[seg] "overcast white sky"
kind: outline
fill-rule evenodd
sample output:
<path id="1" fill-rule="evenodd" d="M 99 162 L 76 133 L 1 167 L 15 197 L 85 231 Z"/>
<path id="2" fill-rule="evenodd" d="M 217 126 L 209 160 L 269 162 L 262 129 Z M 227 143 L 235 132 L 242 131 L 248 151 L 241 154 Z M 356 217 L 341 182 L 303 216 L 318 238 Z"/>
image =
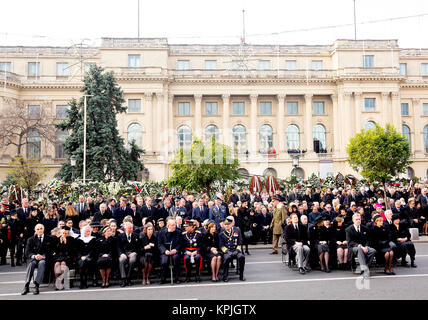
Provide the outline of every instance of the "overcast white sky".
<path id="1" fill-rule="evenodd" d="M 239 43 L 239 38 L 242 33 L 242 8 L 246 10 L 246 42 L 254 44 L 330 44 L 336 39 L 354 39 L 354 26 L 302 32 L 289 32 L 278 35 L 250 36 L 256 34 L 265 34 L 307 28 L 347 24 L 353 24 L 353 0 L 181 0 L 140 0 L 140 37 L 167 37 L 170 43 Z M 0 14 L 0 45 L 62 45 L 67 46 L 83 38 L 91 39 L 85 43 L 95 45 L 101 37 L 137 37 L 137 0 L 2 0 Z M 375 20 L 422 14 L 427 14 L 420 18 L 412 18 L 372 24 L 357 25 L 357 39 L 399 39 L 399 47 L 428 49 L 428 0 L 356 0 L 357 23 Z"/>

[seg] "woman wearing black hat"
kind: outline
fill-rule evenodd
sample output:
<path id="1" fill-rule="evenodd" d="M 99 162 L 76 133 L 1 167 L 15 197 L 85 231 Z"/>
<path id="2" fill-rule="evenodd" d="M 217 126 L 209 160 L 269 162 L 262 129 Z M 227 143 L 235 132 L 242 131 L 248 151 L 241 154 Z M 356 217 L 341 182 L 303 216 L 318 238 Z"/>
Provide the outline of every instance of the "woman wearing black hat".
<path id="1" fill-rule="evenodd" d="M 159 256 L 159 251 L 157 243 L 157 238 L 154 234 L 154 228 L 153 223 L 149 222 L 145 224 L 142 237 L 139 240 L 139 250 L 140 262 L 142 266 L 142 285 L 150 285 L 150 273 L 153 267 L 154 262 Z"/>
<path id="2" fill-rule="evenodd" d="M 407 266 L 406 257 L 407 253 L 410 257 L 411 261 L 411 267 L 416 268 L 415 260 L 415 256 L 416 252 L 415 247 L 413 243 L 410 239 L 410 233 L 406 223 L 400 223 L 400 216 L 395 214 L 391 217 L 393 222 L 390 226 L 391 233 L 391 237 L 392 241 L 396 244 L 397 248 L 396 249 L 396 255 L 403 258 L 401 262 L 402 266 Z"/>
<path id="3" fill-rule="evenodd" d="M 62 277 L 60 282 L 58 278 L 63 274 L 67 268 L 69 269 L 73 267 L 75 261 L 76 255 L 75 241 L 73 237 L 70 236 L 70 227 L 65 226 L 63 230 L 61 230 L 60 237 L 55 239 L 57 241 L 53 246 L 53 259 L 55 263 L 54 267 L 54 271 L 56 283 L 56 290 L 60 290 L 64 289 L 63 282 L 64 279 Z"/>
<path id="4" fill-rule="evenodd" d="M 101 287 L 104 288 L 109 287 L 109 280 L 113 261 L 112 257 L 115 250 L 113 238 L 111 237 L 112 233 L 111 227 L 105 226 L 102 230 L 102 237 L 96 240 L 94 257 L 97 259 L 97 265 L 101 275 L 102 279 L 102 283 Z"/>
<path id="5" fill-rule="evenodd" d="M 373 226 L 369 230 L 369 240 L 370 246 L 376 250 L 376 258 L 379 263 L 383 259 L 385 262 L 385 266 L 384 273 L 388 275 L 396 275 L 392 270 L 392 264 L 394 253 L 390 245 L 391 239 L 391 234 L 388 227 L 387 229 L 383 223 L 383 219 L 381 215 L 375 215 L 373 218 Z"/>
<path id="6" fill-rule="evenodd" d="M 320 264 L 321 271 L 329 273 L 330 272 L 329 265 L 329 243 L 331 240 L 331 231 L 330 233 L 331 228 L 327 229 L 324 225 L 323 219 L 330 219 L 327 216 L 323 218 L 321 215 L 315 218 L 315 222 L 314 226 L 310 230 L 310 242 L 312 246 L 316 249 Z"/>

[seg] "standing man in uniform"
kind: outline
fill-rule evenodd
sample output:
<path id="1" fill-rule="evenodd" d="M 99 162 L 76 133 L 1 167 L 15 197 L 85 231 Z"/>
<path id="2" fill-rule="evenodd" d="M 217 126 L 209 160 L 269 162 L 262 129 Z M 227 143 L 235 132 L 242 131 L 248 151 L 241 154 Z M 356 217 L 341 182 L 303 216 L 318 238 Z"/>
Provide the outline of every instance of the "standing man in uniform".
<path id="1" fill-rule="evenodd" d="M 272 230 L 272 236 L 273 234 L 272 240 L 273 250 L 270 254 L 278 254 L 278 243 L 280 238 L 282 234 L 282 226 L 281 226 L 283 222 L 287 217 L 287 213 L 283 204 L 279 202 L 279 198 L 277 196 L 273 196 L 275 197 L 272 197 L 274 207 L 272 220 L 270 226 Z"/>
<path id="2" fill-rule="evenodd" d="M 242 251 L 242 237 L 239 228 L 232 226 L 233 218 L 228 216 L 223 223 L 224 227 L 219 235 L 219 246 L 224 255 L 223 274 L 223 281 L 228 283 L 228 275 L 229 265 L 232 259 L 232 258 L 236 257 L 238 259 L 239 273 L 239 278 L 241 281 L 245 281 L 244 275 L 245 257 Z"/>
<path id="3" fill-rule="evenodd" d="M 185 220 L 184 226 L 186 231 L 182 232 L 182 241 L 183 255 L 184 265 L 186 273 L 186 278 L 185 282 L 190 282 L 192 270 L 192 265 L 195 264 L 197 269 L 195 279 L 196 282 L 200 282 L 200 273 L 202 269 L 202 258 L 200 253 L 202 241 L 202 235 L 200 231 L 195 229 L 196 226 L 192 220 Z"/>
<path id="4" fill-rule="evenodd" d="M 221 204 L 222 202 L 220 198 L 216 196 L 215 201 L 215 205 L 210 209 L 209 214 L 209 219 L 214 221 L 217 225 L 217 229 L 219 230 L 220 225 L 220 221 L 225 219 L 227 215 L 226 212 L 226 208 Z"/>

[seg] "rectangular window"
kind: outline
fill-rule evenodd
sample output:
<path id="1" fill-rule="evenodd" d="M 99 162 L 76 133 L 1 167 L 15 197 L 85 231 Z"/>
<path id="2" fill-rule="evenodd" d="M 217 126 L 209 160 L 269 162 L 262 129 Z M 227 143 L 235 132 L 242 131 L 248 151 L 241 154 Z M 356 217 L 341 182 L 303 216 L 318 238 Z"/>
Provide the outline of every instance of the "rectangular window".
<path id="1" fill-rule="evenodd" d="M 40 105 L 28 105 L 28 118 L 31 119 L 40 119 Z"/>
<path id="2" fill-rule="evenodd" d="M 206 109 L 206 115 L 217 115 L 218 113 L 218 103 L 216 102 L 207 102 L 205 103 Z"/>
<path id="3" fill-rule="evenodd" d="M 189 70 L 190 68 L 190 61 L 188 60 L 178 60 L 177 62 L 177 66 L 178 70 Z"/>
<path id="4" fill-rule="evenodd" d="M 205 60 L 205 69 L 208 70 L 215 70 L 216 68 L 216 62 L 218 61 L 214 60 Z"/>
<path id="5" fill-rule="evenodd" d="M 95 66 L 97 64 L 93 63 L 85 63 L 85 71 L 86 73 L 89 72 L 91 66 Z"/>
<path id="6" fill-rule="evenodd" d="M 238 60 L 233 60 L 232 63 L 232 70 L 239 70 L 243 68 L 243 64 L 242 61 Z"/>
<path id="7" fill-rule="evenodd" d="M 268 60 L 259 60 L 259 70 L 270 70 L 270 61 Z"/>
<path id="8" fill-rule="evenodd" d="M 128 112 L 131 113 L 140 113 L 141 111 L 141 99 L 129 99 L 128 102 Z"/>
<path id="9" fill-rule="evenodd" d="M 190 102 L 179 102 L 178 105 L 178 115 L 181 116 L 185 116 L 190 115 Z"/>
<path id="10" fill-rule="evenodd" d="M 323 61 L 321 60 L 312 60 L 312 70 L 322 70 L 323 68 Z"/>
<path id="11" fill-rule="evenodd" d="M 428 103 L 423 103 L 423 114 L 424 116 L 428 116 Z"/>
<path id="12" fill-rule="evenodd" d="M 421 66 L 421 75 L 424 76 L 428 76 L 428 64 L 426 63 L 422 63 Z"/>
<path id="13" fill-rule="evenodd" d="M 298 114 L 298 102 L 287 102 L 287 114 Z"/>
<path id="14" fill-rule="evenodd" d="M 0 71 L 2 71 L 11 72 L 11 62 L 0 62 Z"/>
<path id="15" fill-rule="evenodd" d="M 245 113 L 245 106 L 244 102 L 233 102 L 233 114 L 236 115 L 244 115 Z"/>
<path id="16" fill-rule="evenodd" d="M 40 62 L 29 62 L 28 65 L 28 76 L 40 76 Z"/>
<path id="17" fill-rule="evenodd" d="M 404 75 L 403 76 L 407 75 L 407 64 L 405 63 L 400 63 L 400 75 Z"/>
<path id="18" fill-rule="evenodd" d="M 128 55 L 128 67 L 135 68 L 140 67 L 140 55 Z"/>
<path id="19" fill-rule="evenodd" d="M 364 111 L 375 111 L 375 98 L 365 98 L 364 101 Z"/>
<path id="20" fill-rule="evenodd" d="M 372 55 L 363 55 L 363 68 L 373 68 L 374 66 L 374 56 Z"/>
<path id="21" fill-rule="evenodd" d="M 63 119 L 67 118 L 67 111 L 69 108 L 69 106 L 67 105 L 57 105 L 56 108 L 56 118 L 59 119 Z"/>
<path id="22" fill-rule="evenodd" d="M 57 76 L 68 76 L 69 72 L 69 67 L 68 63 L 57 63 Z"/>
<path id="23" fill-rule="evenodd" d="M 272 103 L 270 102 L 260 102 L 260 115 L 271 115 L 272 113 Z"/>
<path id="24" fill-rule="evenodd" d="M 401 111 L 402 115 L 404 115 L 408 116 L 409 114 L 409 110 L 408 103 L 402 103 L 401 106 Z"/>
<path id="25" fill-rule="evenodd" d="M 288 70 L 295 70 L 297 69 L 297 65 L 296 60 L 286 60 L 286 63 L 285 68 Z"/>
<path id="26" fill-rule="evenodd" d="M 312 113 L 317 114 L 323 114 L 325 113 L 324 106 L 324 102 L 314 102 L 313 104 L 314 112 Z"/>

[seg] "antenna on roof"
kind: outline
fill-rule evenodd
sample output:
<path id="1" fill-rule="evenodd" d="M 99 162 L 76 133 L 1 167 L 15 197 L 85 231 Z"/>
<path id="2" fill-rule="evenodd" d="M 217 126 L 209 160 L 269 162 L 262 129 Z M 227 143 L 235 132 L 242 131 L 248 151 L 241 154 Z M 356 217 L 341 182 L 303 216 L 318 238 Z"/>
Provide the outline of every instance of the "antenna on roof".
<path id="1" fill-rule="evenodd" d="M 245 44 L 245 9 L 242 10 L 243 18 L 243 31 L 241 41 L 242 44 Z"/>

